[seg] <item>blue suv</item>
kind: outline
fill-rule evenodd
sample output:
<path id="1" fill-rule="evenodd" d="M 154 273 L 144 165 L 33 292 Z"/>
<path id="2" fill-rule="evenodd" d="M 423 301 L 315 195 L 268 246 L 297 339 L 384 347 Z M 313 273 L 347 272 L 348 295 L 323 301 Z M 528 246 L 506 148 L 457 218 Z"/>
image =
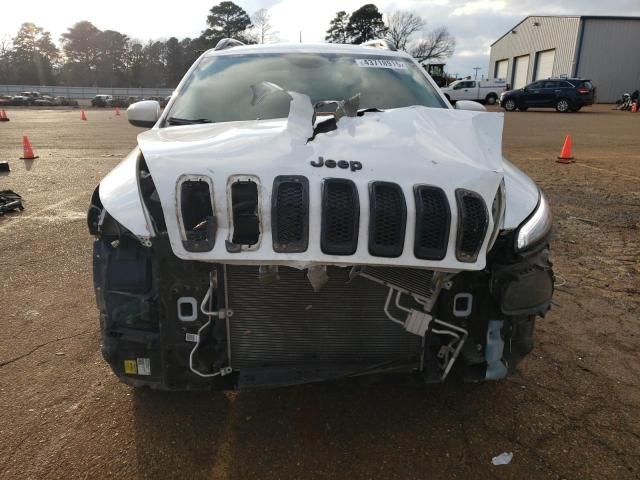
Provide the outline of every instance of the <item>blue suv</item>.
<path id="1" fill-rule="evenodd" d="M 518 109 L 525 112 L 528 108 L 554 108 L 559 112 L 577 112 L 584 106 L 593 104 L 595 89 L 590 80 L 578 79 L 548 79 L 536 81 L 520 89 L 503 92 L 500 98 L 500 105 L 507 111 L 514 111 Z"/>

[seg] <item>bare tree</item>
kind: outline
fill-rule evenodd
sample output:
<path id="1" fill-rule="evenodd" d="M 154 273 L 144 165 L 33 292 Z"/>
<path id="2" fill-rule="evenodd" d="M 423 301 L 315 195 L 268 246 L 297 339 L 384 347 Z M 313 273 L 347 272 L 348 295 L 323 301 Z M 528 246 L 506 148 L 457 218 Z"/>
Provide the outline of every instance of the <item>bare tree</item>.
<path id="1" fill-rule="evenodd" d="M 277 32 L 273 30 L 272 24 L 270 23 L 271 17 L 267 9 L 260 9 L 253 14 L 251 18 L 253 25 L 253 34 L 256 42 L 262 44 L 269 42 Z"/>
<path id="2" fill-rule="evenodd" d="M 434 60 L 442 60 L 451 56 L 455 50 L 456 40 L 450 33 L 446 27 L 439 27 L 429 32 L 413 46 L 410 53 L 415 58 L 421 63 L 425 63 Z"/>
<path id="3" fill-rule="evenodd" d="M 425 24 L 424 20 L 417 14 L 409 11 L 397 10 L 387 15 L 387 25 L 388 29 L 386 38 L 393 46 L 399 50 L 406 50 L 411 37 L 415 33 L 421 30 Z"/>

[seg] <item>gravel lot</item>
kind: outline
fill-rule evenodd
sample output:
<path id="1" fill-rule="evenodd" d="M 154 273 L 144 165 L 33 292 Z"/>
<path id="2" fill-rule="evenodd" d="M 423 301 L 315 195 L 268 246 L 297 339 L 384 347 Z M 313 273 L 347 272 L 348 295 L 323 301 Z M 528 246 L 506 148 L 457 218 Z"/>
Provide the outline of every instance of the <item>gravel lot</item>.
<path id="1" fill-rule="evenodd" d="M 10 160 L 13 173 L 0 177 L 0 189 L 11 188 L 25 197 L 26 211 L 0 218 L 0 478 L 9 478 L 292 478 L 409 479 L 413 478 L 628 479 L 640 477 L 640 116 L 596 106 L 571 115 L 542 111 L 506 114 L 505 154 L 543 186 L 555 212 L 555 235 L 552 251 L 559 283 L 552 312 L 538 323 L 535 350 L 522 365 L 519 373 L 505 381 L 476 385 L 450 384 L 425 387 L 407 383 L 364 379 L 247 393 L 168 393 L 136 391 L 118 382 L 101 358 L 97 315 L 91 281 L 91 243 L 84 215 L 94 186 L 134 145 L 138 130 L 109 110 L 87 110 L 88 122 L 81 121 L 79 110 L 8 109 L 10 122 L 0 123 L 0 160 Z M 554 162 L 566 133 L 572 133 L 576 163 L 564 166 Z M 27 133 L 40 158 L 32 162 L 20 161 L 22 135 Z M 492 467 L 491 458 L 507 450 L 515 454 L 509 466 Z"/>

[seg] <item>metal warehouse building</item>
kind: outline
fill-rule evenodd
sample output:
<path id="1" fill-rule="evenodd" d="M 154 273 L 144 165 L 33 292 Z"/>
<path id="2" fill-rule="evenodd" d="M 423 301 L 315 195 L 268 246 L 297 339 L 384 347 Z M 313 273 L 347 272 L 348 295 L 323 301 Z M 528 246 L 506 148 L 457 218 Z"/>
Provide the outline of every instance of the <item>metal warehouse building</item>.
<path id="1" fill-rule="evenodd" d="M 491 45 L 489 75 L 498 78 L 504 78 L 515 88 L 520 88 L 534 80 L 561 76 L 591 79 L 595 87 L 598 102 L 614 102 L 625 93 L 640 89 L 640 17 L 586 16 L 528 16 Z"/>

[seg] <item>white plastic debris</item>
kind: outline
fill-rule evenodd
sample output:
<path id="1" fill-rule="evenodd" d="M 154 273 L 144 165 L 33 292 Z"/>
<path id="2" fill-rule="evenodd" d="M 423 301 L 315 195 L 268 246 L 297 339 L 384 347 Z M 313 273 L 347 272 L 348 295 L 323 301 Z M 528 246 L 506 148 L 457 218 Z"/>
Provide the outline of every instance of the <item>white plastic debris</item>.
<path id="1" fill-rule="evenodd" d="M 511 461 L 513 457 L 513 453 L 511 452 L 504 452 L 499 455 L 492 458 L 492 463 L 494 466 L 505 465 L 509 464 Z"/>

